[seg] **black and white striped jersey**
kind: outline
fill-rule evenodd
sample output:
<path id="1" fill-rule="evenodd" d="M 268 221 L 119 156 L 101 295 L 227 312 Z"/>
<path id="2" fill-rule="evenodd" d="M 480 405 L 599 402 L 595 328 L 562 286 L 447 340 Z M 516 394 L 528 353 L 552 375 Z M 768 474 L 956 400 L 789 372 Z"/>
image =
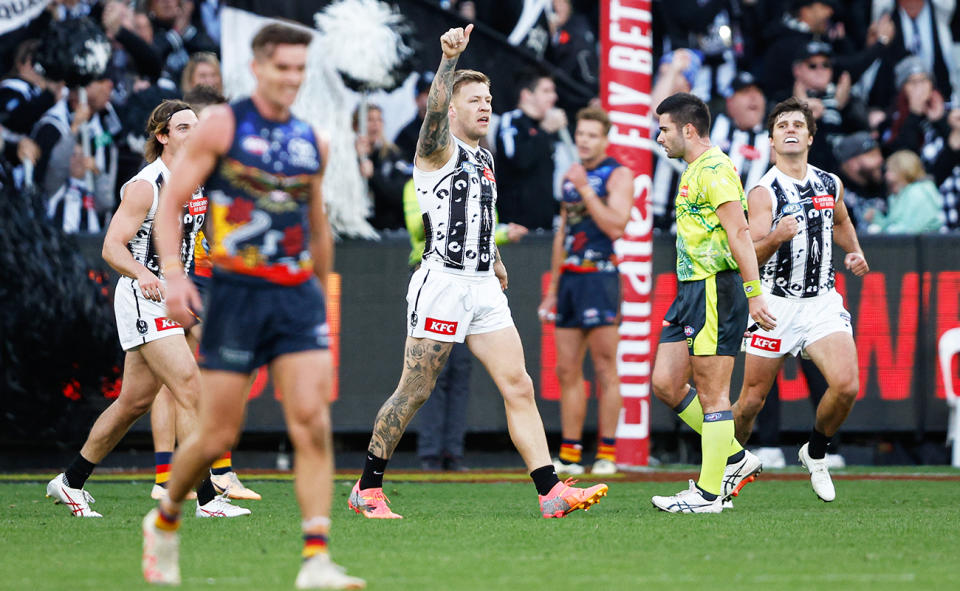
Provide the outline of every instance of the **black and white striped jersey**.
<path id="1" fill-rule="evenodd" d="M 736 127 L 731 118 L 724 114 L 718 114 L 714 121 L 710 139 L 713 145 L 719 146 L 721 150 L 727 154 L 735 166 L 744 187 L 751 187 L 757 184 L 770 167 L 770 145 L 768 131 L 761 126 L 747 131 L 742 130 Z"/>
<path id="2" fill-rule="evenodd" d="M 482 147 L 473 148 L 454 136 L 454 153 L 441 169 L 427 172 L 415 167 L 413 177 L 424 226 L 425 242 L 422 266 L 465 275 L 485 275 L 493 273 L 495 224 L 494 219 L 497 195 L 493 155 Z"/>
<path id="3" fill-rule="evenodd" d="M 799 223 L 799 231 L 791 240 L 784 242 L 762 268 L 760 274 L 765 291 L 774 295 L 790 298 L 806 298 L 818 296 L 833 289 L 835 273 L 832 262 L 834 210 L 840 184 L 836 176 L 808 164 L 805 179 L 798 180 L 784 173 L 774 166 L 761 179 L 757 186 L 766 188 L 770 196 L 773 215 L 771 231 L 784 216 L 794 216 Z"/>
<path id="4" fill-rule="evenodd" d="M 160 190 L 169 178 L 171 172 L 160 157 L 147 165 L 121 187 L 120 192 L 121 200 L 127 186 L 135 181 L 142 180 L 149 182 L 153 188 L 153 201 L 149 210 L 133 238 L 129 241 L 127 246 L 135 260 L 159 277 L 163 277 L 161 270 L 159 255 L 153 239 L 154 223 L 159 201 Z M 180 258 L 185 270 L 189 272 L 193 263 L 195 241 L 198 233 L 203 227 L 207 206 L 207 199 L 202 195 L 202 190 L 198 190 L 185 205 L 180 217 L 181 233 Z"/>

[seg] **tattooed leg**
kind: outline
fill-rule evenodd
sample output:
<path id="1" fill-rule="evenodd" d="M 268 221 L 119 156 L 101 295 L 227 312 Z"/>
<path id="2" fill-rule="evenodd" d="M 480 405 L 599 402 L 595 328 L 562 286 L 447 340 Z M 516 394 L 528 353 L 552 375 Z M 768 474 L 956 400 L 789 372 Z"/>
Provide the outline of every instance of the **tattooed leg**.
<path id="1" fill-rule="evenodd" d="M 430 396 L 437 378 L 446 363 L 453 344 L 426 339 L 407 337 L 404 358 L 404 367 L 400 382 L 396 390 L 382 406 L 377 415 L 373 432 L 368 451 L 375 456 L 386 459 L 390 458 L 407 426 L 417 411 Z"/>

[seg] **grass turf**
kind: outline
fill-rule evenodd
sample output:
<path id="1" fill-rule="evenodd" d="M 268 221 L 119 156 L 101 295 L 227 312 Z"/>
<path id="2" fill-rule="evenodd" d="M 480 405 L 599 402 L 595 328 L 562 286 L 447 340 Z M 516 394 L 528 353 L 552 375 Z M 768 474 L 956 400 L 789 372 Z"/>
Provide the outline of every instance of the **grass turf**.
<path id="1" fill-rule="evenodd" d="M 615 482 L 608 497 L 588 513 L 579 511 L 562 520 L 543 520 L 537 512 L 535 491 L 530 483 L 388 483 L 385 490 L 404 521 L 369 521 L 345 509 L 351 481 L 336 482 L 331 546 L 335 560 L 368 581 L 369 589 L 400 590 L 464 589 L 489 590 L 757 588 L 762 589 L 956 589 L 955 544 L 960 526 L 956 482 L 918 481 L 837 481 L 838 500 L 828 505 L 818 501 L 806 481 L 761 481 L 746 488 L 733 509 L 718 515 L 668 515 L 651 508 L 649 496 L 679 492 L 685 483 Z M 76 519 L 44 497 L 44 482 L 0 483 L 0 588 L 32 591 L 147 588 L 140 575 L 140 518 L 151 507 L 149 482 L 88 482 L 104 519 Z M 299 564 L 299 518 L 290 482 L 247 480 L 266 500 L 242 504 L 254 510 L 253 516 L 226 520 L 185 518 L 182 529 L 181 564 L 185 589 L 291 589 Z"/>

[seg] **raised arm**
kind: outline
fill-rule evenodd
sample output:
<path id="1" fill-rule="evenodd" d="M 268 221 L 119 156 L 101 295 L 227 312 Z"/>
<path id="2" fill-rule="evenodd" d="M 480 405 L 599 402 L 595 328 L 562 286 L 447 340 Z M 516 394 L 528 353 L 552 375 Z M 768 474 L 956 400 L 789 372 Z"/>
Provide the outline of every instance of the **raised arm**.
<path id="1" fill-rule="evenodd" d="M 453 148 L 451 143 L 448 111 L 453 92 L 454 73 L 459 56 L 467 47 L 473 27 L 472 23 L 465 28 L 451 28 L 440 38 L 443 55 L 428 96 L 427 109 L 418 139 L 415 160 L 416 166 L 422 170 L 428 171 L 437 170 L 450 158 Z"/>

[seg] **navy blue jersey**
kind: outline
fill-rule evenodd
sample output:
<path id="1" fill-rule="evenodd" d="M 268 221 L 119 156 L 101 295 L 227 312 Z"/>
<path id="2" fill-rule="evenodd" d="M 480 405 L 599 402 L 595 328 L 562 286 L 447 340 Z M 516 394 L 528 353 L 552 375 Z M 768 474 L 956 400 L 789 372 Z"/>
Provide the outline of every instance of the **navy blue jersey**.
<path id="1" fill-rule="evenodd" d="M 564 239 L 565 255 L 561 270 L 577 272 L 613 272 L 617 270 L 612 240 L 600 229 L 590 215 L 577 190 L 571 181 L 565 180 L 562 187 L 563 204 L 562 208 L 566 223 L 566 233 Z M 622 165 L 615 159 L 609 156 L 596 167 L 587 171 L 588 182 L 601 200 L 606 203 L 608 197 L 607 182 L 613 171 Z"/>

